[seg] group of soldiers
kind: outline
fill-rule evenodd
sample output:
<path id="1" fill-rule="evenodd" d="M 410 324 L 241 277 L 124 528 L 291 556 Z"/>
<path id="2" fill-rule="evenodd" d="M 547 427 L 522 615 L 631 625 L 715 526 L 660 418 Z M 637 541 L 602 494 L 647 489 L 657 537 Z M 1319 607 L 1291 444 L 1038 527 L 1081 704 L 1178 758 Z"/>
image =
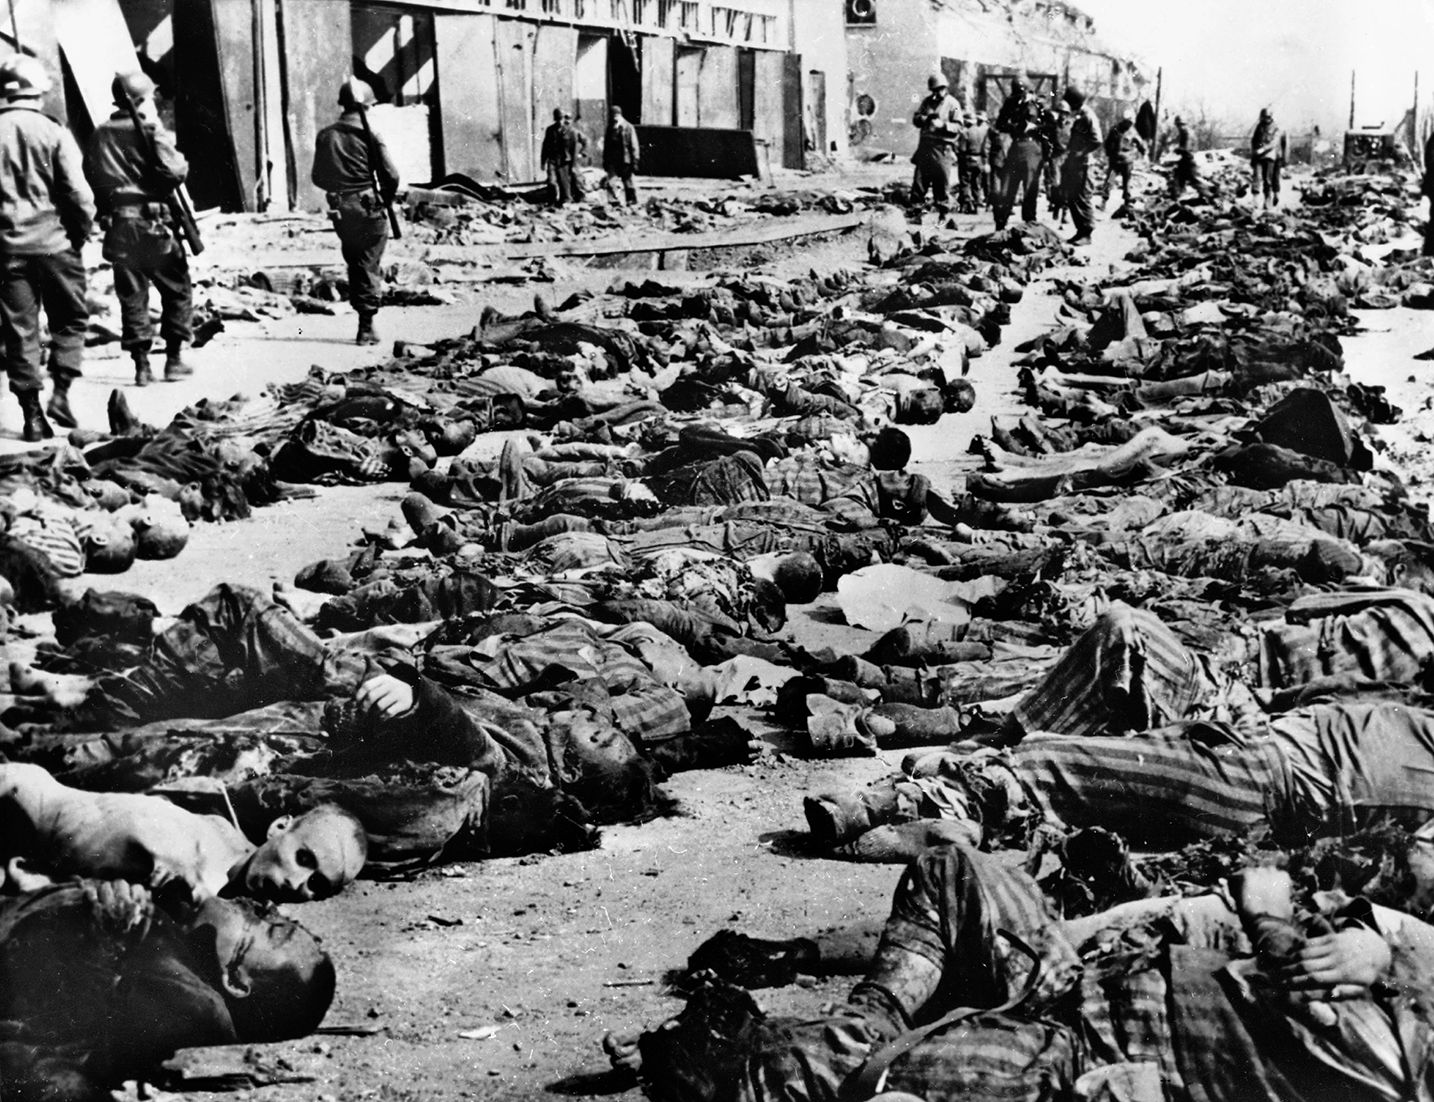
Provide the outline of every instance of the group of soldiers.
<path id="1" fill-rule="evenodd" d="M 928 78 L 928 91 L 911 120 L 921 135 L 912 161 L 915 167 L 910 208 L 918 218 L 929 192 L 938 215 L 949 212 L 953 173 L 961 213 L 976 213 L 989 204 L 998 230 L 1005 227 L 1019 202 L 1023 219 L 1033 222 L 1042 185 L 1049 198 L 1051 214 L 1063 221 L 1068 213 L 1076 229 L 1072 244 L 1087 244 L 1091 239 L 1094 206 L 1090 158 L 1104 147 L 1110 157 L 1112 170 L 1122 179 L 1127 201 L 1129 176 L 1134 157 L 1145 154 L 1144 142 L 1133 129 L 1133 119 L 1124 118 L 1104 143 L 1100 122 L 1078 88 L 1070 87 L 1048 107 L 1033 96 L 1025 79 L 1015 80 L 992 125 L 984 113 L 965 109 L 949 94 L 946 77 L 937 73 Z"/>
<path id="2" fill-rule="evenodd" d="M 50 73 L 38 59 L 18 53 L 0 62 L 0 350 L 11 389 L 23 410 L 22 439 L 33 443 L 54 437 L 54 427 L 78 427 L 69 402 L 70 384 L 80 375 L 89 317 L 87 278 L 81 251 L 98 221 L 103 231 L 103 258 L 111 264 L 121 318 L 121 346 L 133 359 L 136 387 L 154 382 L 150 359 L 156 331 L 150 314 L 150 288 L 157 290 L 161 308 L 159 332 L 165 351 L 163 378 L 170 382 L 194 373 L 182 354 L 192 338 L 193 288 L 177 197 L 190 168 L 157 114 L 154 82 L 141 72 L 118 73 L 111 83 L 116 112 L 96 126 L 83 153 L 69 129 L 42 112 L 42 100 L 54 85 Z M 373 322 L 382 296 L 380 269 L 400 178 L 382 141 L 368 126 L 365 110 L 375 100 L 371 87 L 351 78 L 340 89 L 341 118 L 317 136 L 312 181 L 325 192 L 348 271 L 349 297 L 359 316 L 358 344 L 377 343 Z M 48 359 L 41 364 L 41 309 L 49 330 Z M 43 370 L 51 379 L 50 401 L 42 406 Z"/>

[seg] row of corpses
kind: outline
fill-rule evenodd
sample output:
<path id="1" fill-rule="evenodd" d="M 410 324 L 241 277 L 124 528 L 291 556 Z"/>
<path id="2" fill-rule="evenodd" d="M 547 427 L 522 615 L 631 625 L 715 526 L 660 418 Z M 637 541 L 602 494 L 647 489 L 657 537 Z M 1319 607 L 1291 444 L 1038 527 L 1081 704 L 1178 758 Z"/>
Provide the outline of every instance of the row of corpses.
<path id="1" fill-rule="evenodd" d="M 1031 945 L 1046 986 L 986 1048 L 1022 1052 L 1026 1012 L 1071 1003 L 1083 943 L 1057 922 L 1234 864 L 1235 848 L 1145 873 L 1130 869 L 1121 837 L 1065 831 L 1095 827 L 1153 849 L 1230 837 L 1295 843 L 1428 807 L 1415 767 L 1431 739 L 1413 696 L 1434 646 L 1434 608 L 1423 592 L 1428 519 L 1374 463 L 1350 414 L 1392 416 L 1373 392 L 1337 385 L 1347 314 L 1317 288 L 1301 241 L 1284 225 L 1212 209 L 1204 220 L 1166 219 L 1121 287 L 1065 286 L 1067 324 L 1030 345 L 1021 383 L 1033 410 L 973 442 L 975 470 L 954 495 L 907 471 L 911 443 L 897 427 L 969 405 L 966 365 L 994 340 L 1024 284 L 1063 249 L 1038 227 L 908 250 L 868 270 L 784 283 L 746 275 L 683 291 L 652 283 L 520 318 L 485 316 L 471 338 L 409 353 L 376 370 L 280 388 L 256 406 L 209 407 L 187 430 L 256 455 L 274 482 L 409 480 L 404 523 L 346 556 L 313 564 L 277 597 L 223 585 L 167 625 L 144 599 L 95 591 L 55 611 L 56 645 L 11 678 L 22 702 L 6 714 L 6 754 L 44 769 L 12 778 L 11 805 L 101 806 L 119 793 L 163 793 L 166 808 L 221 812 L 258 844 L 231 837 L 218 862 L 151 853 L 164 884 L 293 900 L 333 893 L 358 871 L 350 831 L 357 819 L 370 872 L 396 874 L 437 860 L 593 846 L 601 823 L 660 813 L 664 773 L 743 760 L 753 751 L 746 726 L 711 710 L 779 685 L 773 715 L 800 732 L 813 755 L 920 746 L 895 776 L 866 790 L 811 793 L 804 803 L 815 852 L 874 860 L 918 860 L 868 992 L 834 1031 L 766 1030 L 749 999 L 709 986 L 681 1025 L 610 1047 L 656 1097 L 691 1096 L 683 1068 L 707 1060 L 706 1089 L 775 1097 L 824 1096 L 909 1022 L 938 1015 L 940 962 L 959 947 L 918 943 L 917 928 L 960 939 L 984 985 L 958 993 L 992 1007 L 1017 994 Z M 863 656 L 811 653 L 782 638 L 788 609 L 830 590 L 854 597 L 892 568 L 905 583 L 954 587 L 962 598 L 879 636 Z M 1414 876 L 1401 835 L 1371 859 L 1305 863 L 1407 888 Z M 1085 1049 L 1061 1033 L 1049 1074 L 1149 1063 L 1130 1051 Z M 1027 849 L 1046 889 L 974 851 Z M 923 1065 L 922 1094 L 944 1098 L 930 1077 L 973 1058 L 960 1044 Z M 1255 878 L 1235 902 L 1289 906 L 1289 888 Z M 32 832 L 31 866 L 78 859 Z M 1229 246 L 1204 270 L 1195 258 L 1221 233 Z M 996 911 L 951 914 L 972 892 Z M 821 1067 L 818 1085 L 799 1088 L 796 1067 Z"/>

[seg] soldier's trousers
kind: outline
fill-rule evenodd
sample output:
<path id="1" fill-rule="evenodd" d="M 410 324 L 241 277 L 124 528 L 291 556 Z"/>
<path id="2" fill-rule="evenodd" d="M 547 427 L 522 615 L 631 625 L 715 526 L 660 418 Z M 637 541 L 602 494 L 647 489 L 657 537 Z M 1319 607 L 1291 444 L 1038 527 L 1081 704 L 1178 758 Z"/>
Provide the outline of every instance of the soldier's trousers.
<path id="1" fill-rule="evenodd" d="M 122 332 L 121 347 L 128 352 L 148 352 L 155 334 L 149 308 L 149 292 L 152 284 L 158 292 L 161 304 L 160 335 L 168 346 L 187 343 L 192 335 L 192 286 L 187 256 L 165 220 L 145 217 L 114 217 L 106 234 L 104 254 L 113 264 L 115 291 L 120 304 Z"/>
<path id="2" fill-rule="evenodd" d="M 1040 171 L 1043 156 L 1040 142 L 1033 138 L 1021 138 L 1013 142 L 1007 154 L 999 194 L 992 197 L 996 228 L 1004 228 L 1014 209 L 1018 194 L 1021 199 L 1021 212 L 1023 220 L 1030 222 L 1036 221 Z"/>
<path id="3" fill-rule="evenodd" d="M 987 175 L 978 159 L 974 157 L 962 157 L 958 160 L 959 174 L 959 199 L 961 207 L 970 210 L 978 209 L 987 203 Z"/>
<path id="4" fill-rule="evenodd" d="M 1088 234 L 1093 230 L 1094 218 L 1093 187 L 1090 178 L 1089 158 L 1068 155 L 1063 168 L 1063 187 L 1065 198 L 1078 234 Z"/>
<path id="5" fill-rule="evenodd" d="M 43 305 L 50 330 L 49 374 L 57 378 L 72 378 L 80 374 L 88 317 L 85 270 L 78 251 L 71 249 L 48 255 L 21 255 L 0 257 L 0 345 L 12 392 L 37 391 L 43 386 L 40 368 L 40 310 Z"/>
<path id="6" fill-rule="evenodd" d="M 919 147 L 912 160 L 916 168 L 911 195 L 911 206 L 915 208 L 923 206 L 929 187 L 933 204 L 940 213 L 949 209 L 952 161 L 950 151 L 941 147 Z"/>
<path id="7" fill-rule="evenodd" d="M 331 213 L 347 269 L 350 302 L 360 315 L 373 315 L 381 306 L 383 290 L 381 271 L 382 258 L 389 236 L 389 227 L 385 211 L 376 193 L 371 190 L 340 195 L 331 205 Z"/>

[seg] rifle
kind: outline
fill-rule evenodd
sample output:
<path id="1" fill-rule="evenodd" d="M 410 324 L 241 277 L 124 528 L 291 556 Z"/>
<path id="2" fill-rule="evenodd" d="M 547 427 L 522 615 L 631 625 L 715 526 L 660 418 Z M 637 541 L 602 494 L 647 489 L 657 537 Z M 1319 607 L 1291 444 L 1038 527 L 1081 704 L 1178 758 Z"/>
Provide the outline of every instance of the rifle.
<path id="1" fill-rule="evenodd" d="M 196 256 L 205 250 L 189 197 L 184 184 L 180 181 L 165 199 L 179 232 L 179 238 L 183 244 L 187 244 L 191 253 Z M 125 95 L 125 104 L 137 135 L 151 164 L 157 165 L 159 160 L 153 137 L 145 127 L 136 103 Z"/>
<path id="2" fill-rule="evenodd" d="M 359 104 L 355 104 L 355 109 L 359 114 L 363 127 L 369 153 L 369 170 L 371 181 L 376 193 L 384 205 L 393 239 L 398 240 L 402 238 L 401 227 L 391 200 L 384 198 L 384 192 L 379 179 L 374 153 L 376 145 L 375 138 L 368 119 L 366 108 Z"/>

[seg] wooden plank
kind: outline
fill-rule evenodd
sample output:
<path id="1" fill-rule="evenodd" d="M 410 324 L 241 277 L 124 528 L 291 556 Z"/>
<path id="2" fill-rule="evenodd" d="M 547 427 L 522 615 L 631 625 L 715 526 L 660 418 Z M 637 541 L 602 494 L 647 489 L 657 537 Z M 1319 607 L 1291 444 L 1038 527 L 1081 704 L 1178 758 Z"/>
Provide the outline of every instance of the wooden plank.
<path id="1" fill-rule="evenodd" d="M 311 167 L 318 131 L 337 117 L 337 91 L 351 71 L 352 22 L 349 5 L 325 0 L 280 0 L 279 15 L 282 27 L 286 73 L 288 136 L 296 165 Z M 300 209 L 321 210 L 327 206 L 323 194 L 310 183 L 310 171 L 298 171 L 296 204 Z"/>
<path id="2" fill-rule="evenodd" d="M 843 232 L 867 224 L 870 216 L 864 212 L 847 215 L 822 217 L 796 217 L 779 219 L 760 226 L 703 234 L 672 233 L 599 239 L 588 241 L 517 243 L 490 247 L 432 246 L 424 257 L 429 261 L 475 259 L 477 254 L 485 253 L 512 260 L 540 257 L 578 257 L 679 250 L 745 247 L 825 233 Z"/>
<path id="3" fill-rule="evenodd" d="M 654 125 L 670 125 L 674 123 L 675 39 L 654 36 L 644 38 L 642 49 L 642 102 L 641 121 Z"/>
<path id="4" fill-rule="evenodd" d="M 496 24 L 495 55 L 498 83 L 498 108 L 502 146 L 504 155 L 504 176 L 511 183 L 533 181 L 537 176 L 531 108 L 532 90 L 532 25 L 513 20 L 499 19 Z"/>
<path id="5" fill-rule="evenodd" d="M 674 92 L 675 126 L 696 127 L 701 125 L 701 97 L 699 88 L 704 52 L 703 48 L 683 48 L 676 50 L 674 66 Z"/>
<path id="6" fill-rule="evenodd" d="M 533 52 L 532 132 L 534 143 L 532 153 L 534 165 L 540 165 L 541 142 L 544 131 L 552 122 L 552 112 L 556 107 L 571 111 L 574 103 L 574 72 L 576 64 L 578 31 L 572 27 L 547 24 L 538 27 Z"/>
<path id="7" fill-rule="evenodd" d="M 805 168 L 805 150 L 803 130 L 804 109 L 802 60 L 800 55 L 788 52 L 781 55 L 783 60 L 782 91 L 784 103 L 784 117 L 783 166 L 789 168 Z"/>
<path id="8" fill-rule="evenodd" d="M 755 136 L 769 143 L 771 164 L 785 165 L 786 128 L 785 123 L 785 102 L 783 94 L 783 53 L 775 51 L 753 51 L 754 78 L 753 95 L 753 129 Z"/>
<path id="9" fill-rule="evenodd" d="M 494 59 L 496 18 L 488 15 L 438 13 L 434 18 L 437 66 L 439 124 L 441 136 L 441 176 L 459 172 L 480 179 L 497 179 L 504 169 L 498 109 L 498 82 Z"/>
<path id="10" fill-rule="evenodd" d="M 588 164 L 600 164 L 602 144 L 606 126 L 607 100 L 608 36 L 579 35 L 574 72 L 575 125 L 587 139 Z"/>
<path id="11" fill-rule="evenodd" d="M 117 0 L 52 0 L 54 34 L 79 92 L 91 128 L 108 117 L 114 111 L 110 84 L 117 72 L 136 71 L 139 67 L 126 22 Z M 4 8 L 5 22 L 8 27 L 8 8 Z M 24 42 L 25 47 L 34 48 L 31 43 Z"/>
<path id="12" fill-rule="evenodd" d="M 705 128 L 735 129 L 740 127 L 737 48 L 727 46 L 708 46 L 699 75 L 700 125 Z"/>

